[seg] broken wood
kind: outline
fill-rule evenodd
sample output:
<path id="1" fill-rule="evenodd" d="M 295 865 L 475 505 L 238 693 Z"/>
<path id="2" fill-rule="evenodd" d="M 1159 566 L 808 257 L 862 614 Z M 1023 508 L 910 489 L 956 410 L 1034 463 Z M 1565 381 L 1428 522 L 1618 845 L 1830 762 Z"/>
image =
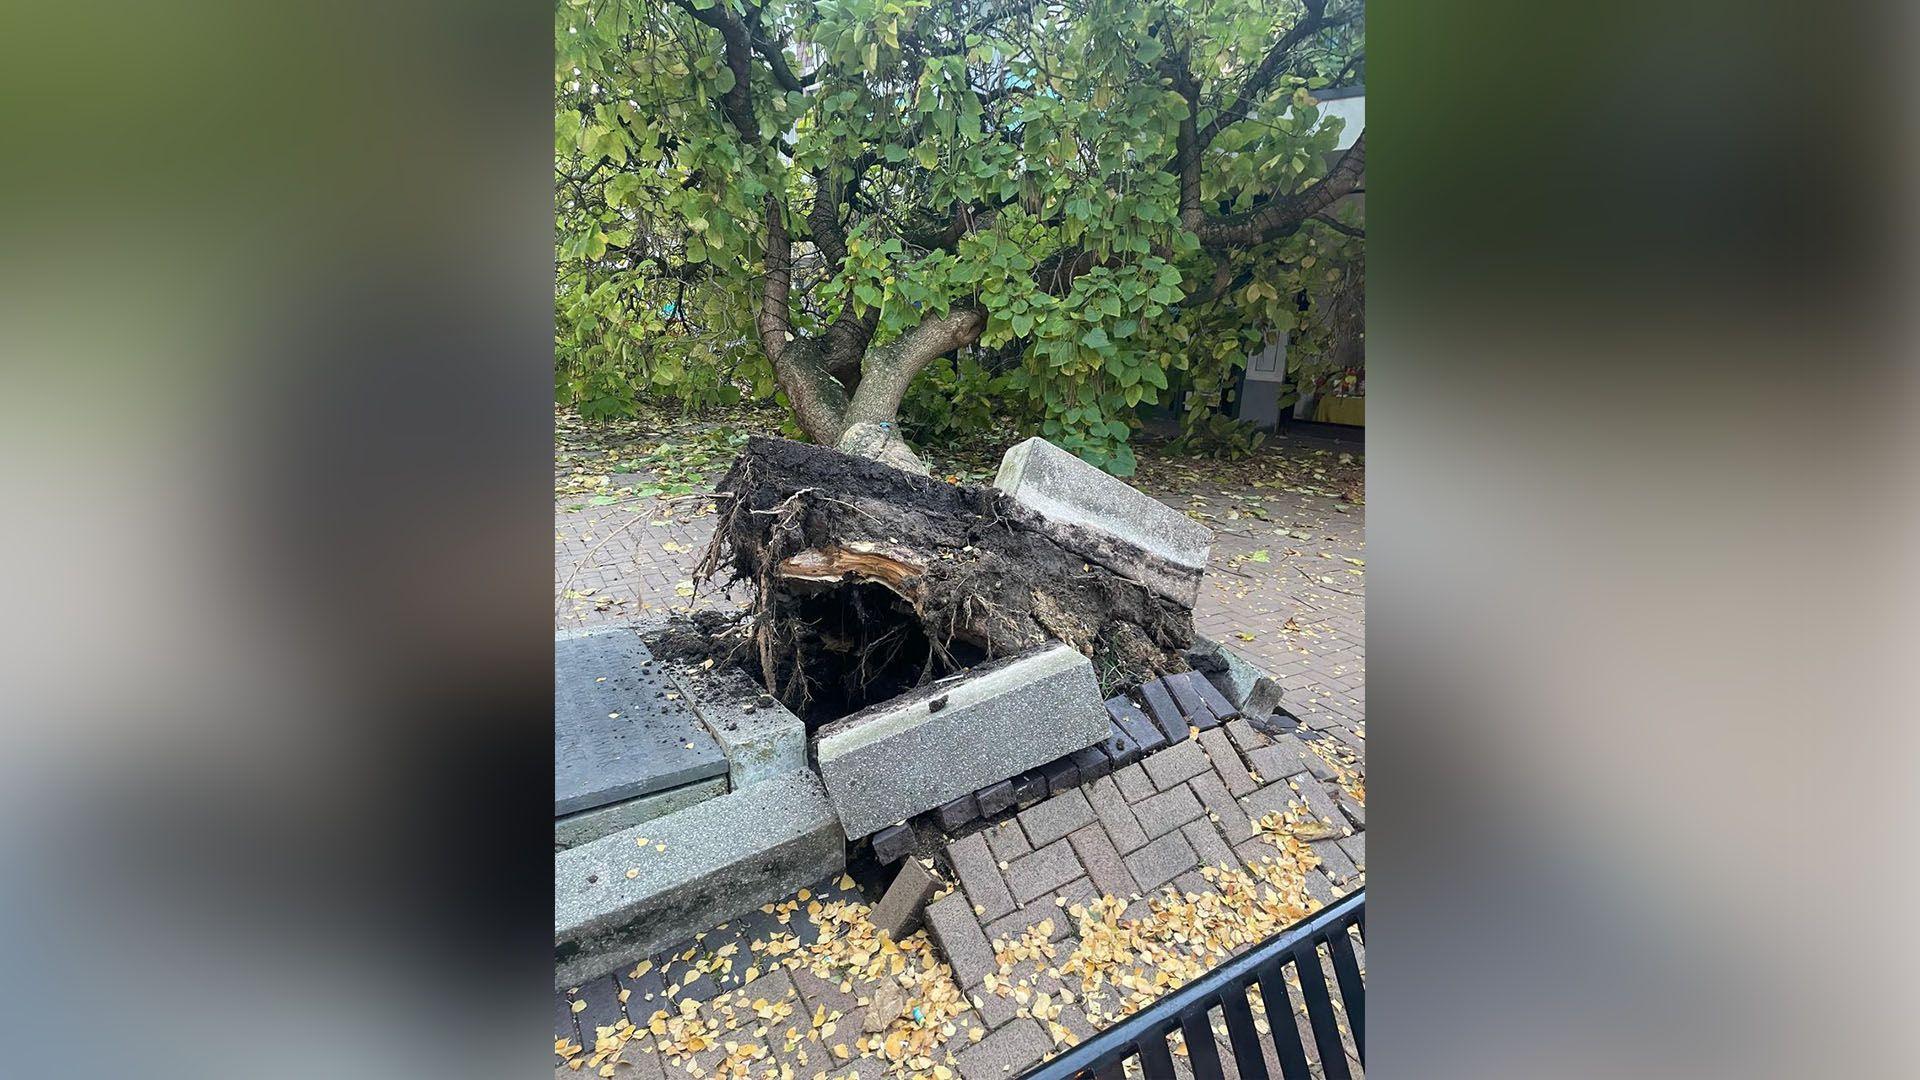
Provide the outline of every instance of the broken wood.
<path id="1" fill-rule="evenodd" d="M 1049 521 L 990 487 L 950 484 L 809 443 L 754 437 L 717 487 L 724 498 L 714 536 L 697 572 L 703 579 L 725 574 L 755 591 L 747 620 L 729 640 L 734 654 L 773 694 L 811 722 L 823 721 L 975 664 L 1057 639 L 1091 657 L 1104 694 L 1187 667 L 1181 653 L 1193 642 L 1192 610 L 1141 583 L 1186 571 L 1079 527 Z"/>

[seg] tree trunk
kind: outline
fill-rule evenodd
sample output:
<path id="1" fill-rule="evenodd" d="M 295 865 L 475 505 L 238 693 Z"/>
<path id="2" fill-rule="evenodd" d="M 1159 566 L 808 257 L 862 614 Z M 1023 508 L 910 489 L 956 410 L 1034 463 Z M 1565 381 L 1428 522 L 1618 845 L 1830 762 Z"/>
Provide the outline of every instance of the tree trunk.
<path id="1" fill-rule="evenodd" d="M 729 648 L 782 702 L 813 721 L 828 719 L 982 661 L 1057 639 L 1091 656 L 1104 693 L 1186 667 L 1181 652 L 1193 642 L 1191 610 L 1112 570 L 1111 546 L 1094 534 L 1049 522 L 991 487 L 947 484 L 858 457 L 800 443 L 754 437 L 719 486 L 723 510 L 699 573 L 749 582 L 755 593 L 749 620 L 728 641 Z"/>

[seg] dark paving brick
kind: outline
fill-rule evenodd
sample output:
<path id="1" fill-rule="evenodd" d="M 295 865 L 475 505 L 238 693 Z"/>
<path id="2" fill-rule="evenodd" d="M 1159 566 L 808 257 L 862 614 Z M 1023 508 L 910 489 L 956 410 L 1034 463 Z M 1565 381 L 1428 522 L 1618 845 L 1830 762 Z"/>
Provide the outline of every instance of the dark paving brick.
<path id="1" fill-rule="evenodd" d="M 1077 790 L 1071 790 L 1051 798 L 1021 813 L 1019 821 L 1032 845 L 1040 847 L 1050 844 L 1093 822 L 1095 815 L 1084 794 Z"/>
<path id="2" fill-rule="evenodd" d="M 1188 723 L 1165 687 L 1159 680 L 1151 680 L 1141 686 L 1140 691 L 1148 706 L 1147 711 L 1158 727 L 1166 736 L 1169 742 L 1176 744 L 1187 739 L 1189 734 Z"/>
<path id="3" fill-rule="evenodd" d="M 981 815 L 976 797 L 970 792 L 937 808 L 937 817 L 942 828 L 949 832 L 955 831 Z"/>
<path id="4" fill-rule="evenodd" d="M 1124 857 L 1126 865 L 1144 892 L 1151 892 L 1179 875 L 1198 866 L 1198 858 L 1188 841 L 1176 830 L 1150 842 L 1139 850 Z"/>
<path id="5" fill-rule="evenodd" d="M 1139 747 L 1142 755 L 1153 753 L 1165 748 L 1169 744 L 1166 735 L 1132 700 L 1124 696 L 1108 699 L 1107 705 L 1109 714 L 1113 721 L 1125 731 Z"/>
<path id="6" fill-rule="evenodd" d="M 1117 849 L 1124 853 L 1135 849 L 1148 841 L 1118 784 L 1117 776 L 1099 779 L 1085 789 L 1089 802 Z"/>
<path id="7" fill-rule="evenodd" d="M 1013 780 L 1016 803 L 1021 809 L 1032 805 L 1046 798 L 1048 791 L 1046 778 L 1037 771 L 1030 771 L 1021 775 Z"/>
<path id="8" fill-rule="evenodd" d="M 1229 792 L 1236 797 L 1246 795 L 1257 789 L 1258 785 L 1249 772 L 1224 729 L 1216 729 L 1200 733 L 1200 744 L 1205 750 L 1213 768 L 1225 784 Z"/>
<path id="9" fill-rule="evenodd" d="M 1113 775 L 1113 780 L 1118 786 L 1122 794 L 1130 803 L 1150 797 L 1157 789 L 1138 763 L 1136 764 L 1117 770 Z"/>
<path id="10" fill-rule="evenodd" d="M 914 839 L 911 829 L 903 823 L 885 827 L 874 834 L 871 841 L 874 857 L 883 864 L 895 863 L 905 857 L 911 849 Z"/>
<path id="11" fill-rule="evenodd" d="M 1080 769 L 1070 758 L 1062 758 L 1042 766 L 1040 772 L 1046 778 L 1049 796 L 1056 796 L 1077 786 L 1080 782 Z"/>
<path id="12" fill-rule="evenodd" d="M 972 834 L 948 845 L 948 859 L 958 875 L 970 905 L 979 908 L 980 918 L 993 919 L 1011 912 L 1016 905 L 997 866 L 997 862 L 987 844 L 985 832 Z"/>
<path id="13" fill-rule="evenodd" d="M 1177 787 L 1192 777 L 1211 768 L 1207 757 L 1199 742 L 1189 740 L 1145 759 L 1140 763 L 1157 790 L 1164 791 Z"/>
<path id="14" fill-rule="evenodd" d="M 1041 1057 L 1053 1049 L 1052 1040 L 1038 1022 L 1028 1018 L 1016 1018 L 958 1054 L 959 1070 L 964 1080 L 1009 1080 L 1039 1061 Z"/>
<path id="15" fill-rule="evenodd" d="M 954 972 L 955 979 L 963 989 L 970 989 L 979 985 L 986 975 L 997 969 L 997 963 L 980 924 L 971 910 L 963 893 L 955 892 L 927 906 L 926 921 L 930 934 L 940 946 Z"/>
<path id="16" fill-rule="evenodd" d="M 1007 883 L 1015 900 L 1023 905 L 1077 877 L 1085 874 L 1068 842 L 1062 838 L 1010 863 L 1006 875 Z"/>
<path id="17" fill-rule="evenodd" d="M 1131 808 L 1142 829 L 1149 839 L 1164 835 L 1199 817 L 1205 812 L 1200 802 L 1188 787 L 1182 785 L 1134 804 Z"/>
<path id="18" fill-rule="evenodd" d="M 1096 749 L 1109 760 L 1109 773 L 1115 769 L 1122 768 L 1139 760 L 1144 752 L 1138 741 L 1119 723 L 1110 721 L 1108 737 L 1096 745 Z"/>
<path id="19" fill-rule="evenodd" d="M 1365 808 L 1342 789 L 1337 787 L 1333 793 L 1334 800 L 1346 819 L 1357 832 L 1366 828 Z"/>
<path id="20" fill-rule="evenodd" d="M 1198 673 L 1193 673 L 1191 684 L 1202 701 L 1213 714 L 1224 722 L 1238 718 L 1239 712 L 1214 684 Z"/>
<path id="21" fill-rule="evenodd" d="M 1165 677 L 1162 681 L 1174 699 L 1176 705 L 1191 724 L 1203 730 L 1216 727 L 1224 718 L 1213 712 L 1199 692 L 1194 680 L 1205 680 L 1195 672 L 1184 672 Z"/>
<path id="22" fill-rule="evenodd" d="M 1096 747 L 1090 747 L 1076 752 L 1072 758 L 1079 770 L 1081 783 L 1085 784 L 1111 773 L 1113 764 L 1109 756 Z"/>
<path id="23" fill-rule="evenodd" d="M 1080 862 L 1085 868 L 1094 888 L 1103 894 L 1125 899 L 1141 890 L 1105 829 L 1098 825 L 1091 825 L 1072 833 L 1069 840 Z"/>
<path id="24" fill-rule="evenodd" d="M 999 782 L 981 789 L 976 794 L 977 804 L 983 816 L 990 818 L 1000 814 L 1014 806 L 1017 799 L 1013 782 L 1009 780 Z"/>

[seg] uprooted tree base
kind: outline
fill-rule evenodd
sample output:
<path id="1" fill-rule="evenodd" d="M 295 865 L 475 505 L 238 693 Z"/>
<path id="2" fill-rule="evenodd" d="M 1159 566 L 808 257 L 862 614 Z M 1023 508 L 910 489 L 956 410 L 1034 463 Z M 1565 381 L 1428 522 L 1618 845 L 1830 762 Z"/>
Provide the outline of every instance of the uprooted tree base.
<path id="1" fill-rule="evenodd" d="M 717 529 L 698 571 L 704 579 L 726 572 L 755 590 L 748 617 L 730 633 L 710 624 L 700 630 L 710 649 L 726 641 L 730 656 L 812 726 L 967 667 L 1057 639 L 1091 657 L 1104 694 L 1186 666 L 1181 653 L 1193 640 L 1191 610 L 1108 568 L 1143 564 L 1156 574 L 1177 570 L 1085 530 L 1049 522 L 992 488 L 944 483 L 823 447 L 755 436 L 717 488 L 721 503 Z"/>

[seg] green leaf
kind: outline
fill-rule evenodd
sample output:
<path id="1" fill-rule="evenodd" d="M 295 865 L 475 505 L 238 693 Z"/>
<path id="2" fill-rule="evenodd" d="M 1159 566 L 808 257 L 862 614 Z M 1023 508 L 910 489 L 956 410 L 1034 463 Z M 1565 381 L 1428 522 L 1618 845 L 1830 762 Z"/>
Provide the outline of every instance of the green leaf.
<path id="1" fill-rule="evenodd" d="M 1103 327 L 1096 326 L 1080 337 L 1081 344 L 1096 350 L 1111 348 L 1111 344 Z"/>

